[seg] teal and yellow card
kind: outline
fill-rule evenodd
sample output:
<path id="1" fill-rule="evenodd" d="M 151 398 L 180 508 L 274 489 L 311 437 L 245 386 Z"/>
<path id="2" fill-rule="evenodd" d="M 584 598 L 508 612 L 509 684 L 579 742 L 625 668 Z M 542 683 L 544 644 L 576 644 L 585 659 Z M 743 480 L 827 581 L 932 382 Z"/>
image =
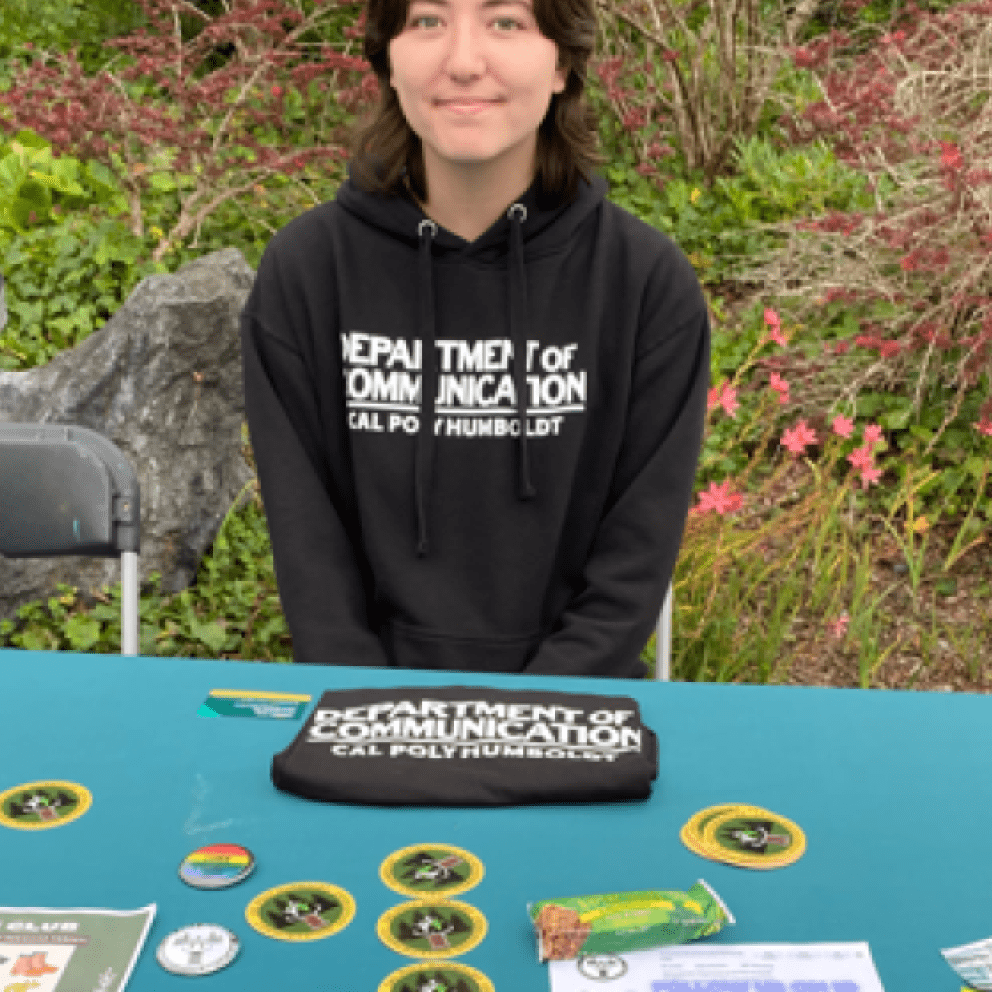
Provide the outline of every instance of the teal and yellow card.
<path id="1" fill-rule="evenodd" d="M 216 689 L 210 691 L 207 698 L 197 711 L 199 716 L 211 718 L 224 716 L 229 717 L 279 719 L 300 719 L 311 699 L 310 695 L 304 694 L 258 691 Z"/>

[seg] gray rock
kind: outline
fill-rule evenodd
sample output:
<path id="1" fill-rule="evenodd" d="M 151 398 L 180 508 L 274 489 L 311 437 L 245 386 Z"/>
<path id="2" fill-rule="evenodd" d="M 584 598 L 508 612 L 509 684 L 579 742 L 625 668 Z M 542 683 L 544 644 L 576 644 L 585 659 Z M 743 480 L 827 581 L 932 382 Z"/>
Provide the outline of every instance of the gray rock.
<path id="1" fill-rule="evenodd" d="M 43 366 L 21 371 L 0 371 L 0 421 L 76 424 L 97 430 L 118 445 L 137 471 L 141 493 L 141 579 L 160 571 L 165 591 L 176 592 L 192 583 L 204 552 L 209 548 L 228 509 L 253 476 L 242 455 L 243 396 L 238 317 L 255 275 L 239 251 L 229 248 L 184 265 L 174 274 L 147 277 L 100 330 Z M 0 617 L 11 617 L 22 603 L 48 595 L 60 581 L 89 591 L 119 580 L 118 560 L 68 557 L 53 559 L 0 559 Z"/>

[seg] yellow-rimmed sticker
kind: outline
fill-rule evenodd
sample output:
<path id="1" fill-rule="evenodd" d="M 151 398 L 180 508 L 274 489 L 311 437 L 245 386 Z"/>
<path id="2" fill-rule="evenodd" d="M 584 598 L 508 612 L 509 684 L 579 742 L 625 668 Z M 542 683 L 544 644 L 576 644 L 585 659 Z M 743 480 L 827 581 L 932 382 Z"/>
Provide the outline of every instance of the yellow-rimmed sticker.
<path id="1" fill-rule="evenodd" d="M 485 874 L 483 863 L 474 855 L 464 849 L 445 843 L 425 843 L 405 847 L 389 855 L 380 866 L 380 877 L 384 884 L 395 891 L 413 897 L 440 895 L 446 898 L 463 893 L 478 884 Z"/>
<path id="2" fill-rule="evenodd" d="M 708 857 L 734 866 L 761 869 L 771 869 L 791 865 L 802 856 L 806 848 L 806 836 L 799 826 L 787 818 L 759 807 L 742 805 L 713 817 L 703 829 L 702 846 Z"/>
<path id="3" fill-rule="evenodd" d="M 440 964 L 422 963 L 408 966 L 395 971 L 384 979 L 376 992 L 409 992 L 412 984 L 412 989 L 445 989 L 462 992 L 495 992 L 495 987 L 489 978 L 481 972 L 464 964 L 453 962 Z"/>
<path id="4" fill-rule="evenodd" d="M 258 932 L 275 939 L 290 941 L 309 941 L 322 939 L 342 931 L 353 919 L 356 907 L 354 898 L 345 890 L 332 884 L 316 881 L 302 881 L 281 885 L 262 892 L 249 903 L 245 911 L 246 920 Z"/>
<path id="5" fill-rule="evenodd" d="M 718 815 L 740 808 L 740 804 L 723 804 L 705 808 L 693 814 L 680 831 L 680 838 L 684 845 L 695 853 L 708 858 L 713 857 L 702 847 L 702 839 L 703 831 L 708 823 Z"/>
<path id="6" fill-rule="evenodd" d="M 377 925 L 377 934 L 385 945 L 400 954 L 427 959 L 444 959 L 467 953 L 482 941 L 487 931 L 487 921 L 481 912 L 465 903 L 442 899 L 410 900 L 382 913 Z"/>
<path id="7" fill-rule="evenodd" d="M 0 825 L 20 830 L 44 830 L 64 825 L 82 816 L 92 806 L 92 796 L 88 789 L 76 783 L 58 780 L 43 780 L 22 784 L 0 793 Z"/>

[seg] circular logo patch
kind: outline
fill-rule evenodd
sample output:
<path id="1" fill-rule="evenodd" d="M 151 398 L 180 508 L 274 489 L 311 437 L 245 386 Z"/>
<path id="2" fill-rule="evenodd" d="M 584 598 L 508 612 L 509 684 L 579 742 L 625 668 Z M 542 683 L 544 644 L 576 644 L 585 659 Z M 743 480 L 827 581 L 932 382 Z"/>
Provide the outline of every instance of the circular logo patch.
<path id="1" fill-rule="evenodd" d="M 794 823 L 781 815 L 757 808 L 744 807 L 714 817 L 703 829 L 703 847 L 710 856 L 736 866 L 765 869 L 781 867 L 795 862 L 805 852 L 806 840 L 802 830 Z"/>
<path id="2" fill-rule="evenodd" d="M 450 958 L 467 952 L 482 942 L 487 930 L 486 918 L 476 909 L 464 903 L 439 899 L 424 899 L 403 903 L 385 912 L 378 921 L 377 932 L 381 940 L 391 949 L 407 956 L 435 959 Z"/>
<path id="3" fill-rule="evenodd" d="M 213 973 L 227 966 L 238 954 L 240 947 L 237 935 L 221 926 L 201 924 L 185 927 L 170 934 L 160 943 L 156 953 L 156 958 L 163 969 L 175 974 L 190 976 L 199 976 Z"/>
<path id="4" fill-rule="evenodd" d="M 33 830 L 46 829 L 63 825 L 82 816 L 92 805 L 92 795 L 86 788 L 78 784 L 64 781 L 46 780 L 19 785 L 0 794 L 0 824 L 16 829 Z"/>
<path id="5" fill-rule="evenodd" d="M 446 897 L 462 893 L 474 887 L 483 877 L 485 870 L 481 861 L 469 852 L 448 844 L 422 844 L 406 847 L 389 855 L 380 867 L 380 876 L 385 885 L 397 892 L 414 897 L 440 894 Z"/>
<path id="6" fill-rule="evenodd" d="M 234 885 L 242 881 L 251 874 L 255 866 L 255 861 L 251 852 L 243 846 L 229 843 L 215 843 L 197 849 L 190 853 L 179 866 L 179 877 L 191 887 L 202 889 L 219 889 Z"/>
<path id="7" fill-rule="evenodd" d="M 695 853 L 705 856 L 710 856 L 703 847 L 703 834 L 706 826 L 718 815 L 731 812 L 739 808 L 739 804 L 729 804 L 710 807 L 699 811 L 692 816 L 681 829 L 680 838 L 685 845 Z"/>
<path id="8" fill-rule="evenodd" d="M 452 963 L 440 965 L 417 964 L 403 968 L 389 975 L 380 985 L 377 992 L 496 992 L 493 983 L 482 973 L 475 969 L 459 963 Z"/>
<path id="9" fill-rule="evenodd" d="M 349 893 L 339 887 L 321 882 L 306 881 L 286 884 L 268 890 L 255 897 L 246 908 L 245 915 L 250 925 L 262 934 L 277 939 L 291 941 L 310 941 L 328 937 L 344 929 L 353 918 L 355 911 L 355 901 Z"/>
<path id="10" fill-rule="evenodd" d="M 582 955 L 578 958 L 577 967 L 580 974 L 587 978 L 598 981 L 610 981 L 618 979 L 624 976 L 628 969 L 626 961 L 618 956 L 605 954 L 597 955 Z"/>

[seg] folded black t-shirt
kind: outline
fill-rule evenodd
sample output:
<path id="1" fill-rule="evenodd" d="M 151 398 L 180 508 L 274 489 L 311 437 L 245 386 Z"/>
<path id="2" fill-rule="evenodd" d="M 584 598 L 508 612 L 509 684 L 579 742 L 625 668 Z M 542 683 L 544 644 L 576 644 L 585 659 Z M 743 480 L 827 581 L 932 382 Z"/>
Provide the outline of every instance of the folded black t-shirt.
<path id="1" fill-rule="evenodd" d="M 484 687 L 449 686 L 326 691 L 294 742 L 272 759 L 272 779 L 277 788 L 316 800 L 351 804 L 473 806 L 601 802 L 647 799 L 658 768 L 657 738 L 641 721 L 637 702 L 633 698 L 527 690 L 502 691 Z"/>

